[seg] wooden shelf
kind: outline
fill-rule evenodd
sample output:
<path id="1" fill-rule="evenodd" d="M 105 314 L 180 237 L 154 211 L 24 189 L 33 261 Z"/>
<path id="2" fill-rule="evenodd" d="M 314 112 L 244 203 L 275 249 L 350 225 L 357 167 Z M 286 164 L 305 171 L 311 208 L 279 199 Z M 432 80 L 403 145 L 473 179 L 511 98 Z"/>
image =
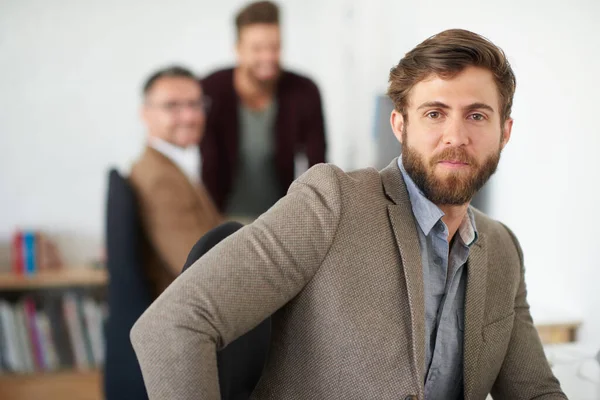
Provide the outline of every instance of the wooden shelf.
<path id="1" fill-rule="evenodd" d="M 105 285 L 108 281 L 108 274 L 106 269 L 99 269 L 87 267 L 68 267 L 55 271 L 40 272 L 30 276 L 24 276 L 11 273 L 0 273 L 0 291 L 10 291 L 59 287 L 94 286 L 100 286 Z"/>
<path id="2" fill-rule="evenodd" d="M 52 373 L 27 374 L 15 375 L 0 375 L 1 398 L 18 400 L 51 399 L 102 400 L 102 384 L 101 373 L 96 370 L 91 371 L 68 371 Z"/>
<path id="3" fill-rule="evenodd" d="M 536 324 L 536 328 L 543 344 L 555 344 L 576 342 L 577 332 L 582 323 L 578 322 L 565 322 L 563 323 L 544 323 Z"/>

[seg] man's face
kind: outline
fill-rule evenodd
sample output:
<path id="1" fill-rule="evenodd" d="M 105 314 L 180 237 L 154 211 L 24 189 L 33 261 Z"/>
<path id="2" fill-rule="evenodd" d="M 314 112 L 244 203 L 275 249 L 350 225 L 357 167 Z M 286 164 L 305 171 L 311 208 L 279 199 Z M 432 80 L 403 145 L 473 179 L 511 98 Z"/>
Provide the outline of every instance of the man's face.
<path id="1" fill-rule="evenodd" d="M 410 93 L 405 120 L 399 112 L 393 111 L 391 118 L 393 131 L 403 146 L 402 155 L 403 165 L 410 176 L 424 193 L 427 198 L 437 205 L 461 205 L 469 202 L 474 195 L 485 183 L 495 171 L 499 161 L 501 151 L 510 138 L 513 119 L 501 122 L 499 93 L 491 72 L 485 69 L 474 67 L 467 67 L 462 72 L 450 79 L 443 79 L 436 75 L 432 75 L 415 85 Z"/>
<path id="2" fill-rule="evenodd" d="M 280 70 L 280 50 L 281 42 L 279 25 L 275 24 L 254 24 L 242 28 L 239 35 L 237 46 L 238 65 L 247 72 L 254 81 L 266 84 L 273 82 L 278 77 Z"/>
<path id="3" fill-rule="evenodd" d="M 205 122 L 205 115 L 202 90 L 198 82 L 190 78 L 184 77 L 163 77 L 156 81 L 146 96 L 142 114 L 143 119 L 151 136 L 158 137 L 175 145 L 183 148 L 198 144 L 202 138 Z"/>

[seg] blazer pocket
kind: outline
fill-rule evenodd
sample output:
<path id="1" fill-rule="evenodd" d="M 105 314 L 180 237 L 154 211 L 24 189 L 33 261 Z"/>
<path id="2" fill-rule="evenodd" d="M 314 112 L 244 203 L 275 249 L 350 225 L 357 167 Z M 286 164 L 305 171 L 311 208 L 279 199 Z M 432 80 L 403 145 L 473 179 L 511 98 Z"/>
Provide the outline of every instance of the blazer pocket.
<path id="1" fill-rule="evenodd" d="M 511 314 L 487 325 L 483 327 L 483 346 L 479 366 L 482 372 L 481 381 L 490 387 L 496 379 L 504 360 L 510 343 L 515 314 L 513 310 Z"/>
<path id="2" fill-rule="evenodd" d="M 510 339 L 512 329 L 514 322 L 515 313 L 513 310 L 509 315 L 487 325 L 483 326 L 483 336 L 484 342 L 489 343 L 495 343 L 499 341 L 504 341 L 504 339 Z"/>

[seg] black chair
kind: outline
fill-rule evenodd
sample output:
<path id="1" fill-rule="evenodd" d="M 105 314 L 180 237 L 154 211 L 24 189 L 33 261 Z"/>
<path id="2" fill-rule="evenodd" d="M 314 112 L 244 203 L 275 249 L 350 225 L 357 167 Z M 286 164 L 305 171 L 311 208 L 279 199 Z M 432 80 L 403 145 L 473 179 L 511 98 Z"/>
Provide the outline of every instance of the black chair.
<path id="1" fill-rule="evenodd" d="M 110 276 L 107 295 L 109 315 L 105 328 L 106 348 L 104 379 L 104 392 L 106 400 L 144 400 L 148 398 L 139 364 L 130 341 L 129 333 L 135 322 L 153 301 L 151 287 L 142 266 L 142 260 L 139 248 L 142 232 L 137 210 L 136 198 L 133 190 L 125 178 L 114 169 L 109 172 L 106 231 L 107 267 Z"/>
<path id="2" fill-rule="evenodd" d="M 217 361 L 221 396 L 222 400 L 247 400 L 259 381 L 266 359 L 270 340 L 271 324 L 270 318 L 268 318 L 252 330 L 232 342 L 226 347 L 217 353 Z M 227 222 L 206 233 L 193 247 L 188 257 L 182 272 L 188 268 L 203 255 L 222 240 L 244 226 L 236 222 Z"/>

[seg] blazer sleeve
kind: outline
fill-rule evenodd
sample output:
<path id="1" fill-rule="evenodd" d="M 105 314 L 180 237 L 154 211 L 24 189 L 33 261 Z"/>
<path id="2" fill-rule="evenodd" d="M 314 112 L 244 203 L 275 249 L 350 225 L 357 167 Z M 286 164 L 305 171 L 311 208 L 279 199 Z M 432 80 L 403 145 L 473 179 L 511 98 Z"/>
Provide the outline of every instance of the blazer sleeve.
<path id="1" fill-rule="evenodd" d="M 524 275 L 523 254 L 520 246 L 514 234 L 506 227 L 516 247 L 521 261 L 521 267 L 520 282 L 515 299 L 514 311 L 515 311 L 514 323 L 507 353 L 498 376 L 493 386 L 491 394 L 495 400 L 548 399 L 567 399 L 561 389 L 558 381 L 554 376 L 547 360 L 538 334 L 530 314 Z"/>
<path id="2" fill-rule="evenodd" d="M 336 233 L 342 207 L 338 179 L 332 166 L 322 165 L 312 169 L 292 184 L 287 195 L 256 221 L 223 240 L 188 269 L 155 301 L 136 323 L 131 332 L 131 339 L 141 367 L 150 399 L 220 399 L 217 372 L 216 352 L 257 325 L 297 295 L 314 276 L 327 254 Z"/>

